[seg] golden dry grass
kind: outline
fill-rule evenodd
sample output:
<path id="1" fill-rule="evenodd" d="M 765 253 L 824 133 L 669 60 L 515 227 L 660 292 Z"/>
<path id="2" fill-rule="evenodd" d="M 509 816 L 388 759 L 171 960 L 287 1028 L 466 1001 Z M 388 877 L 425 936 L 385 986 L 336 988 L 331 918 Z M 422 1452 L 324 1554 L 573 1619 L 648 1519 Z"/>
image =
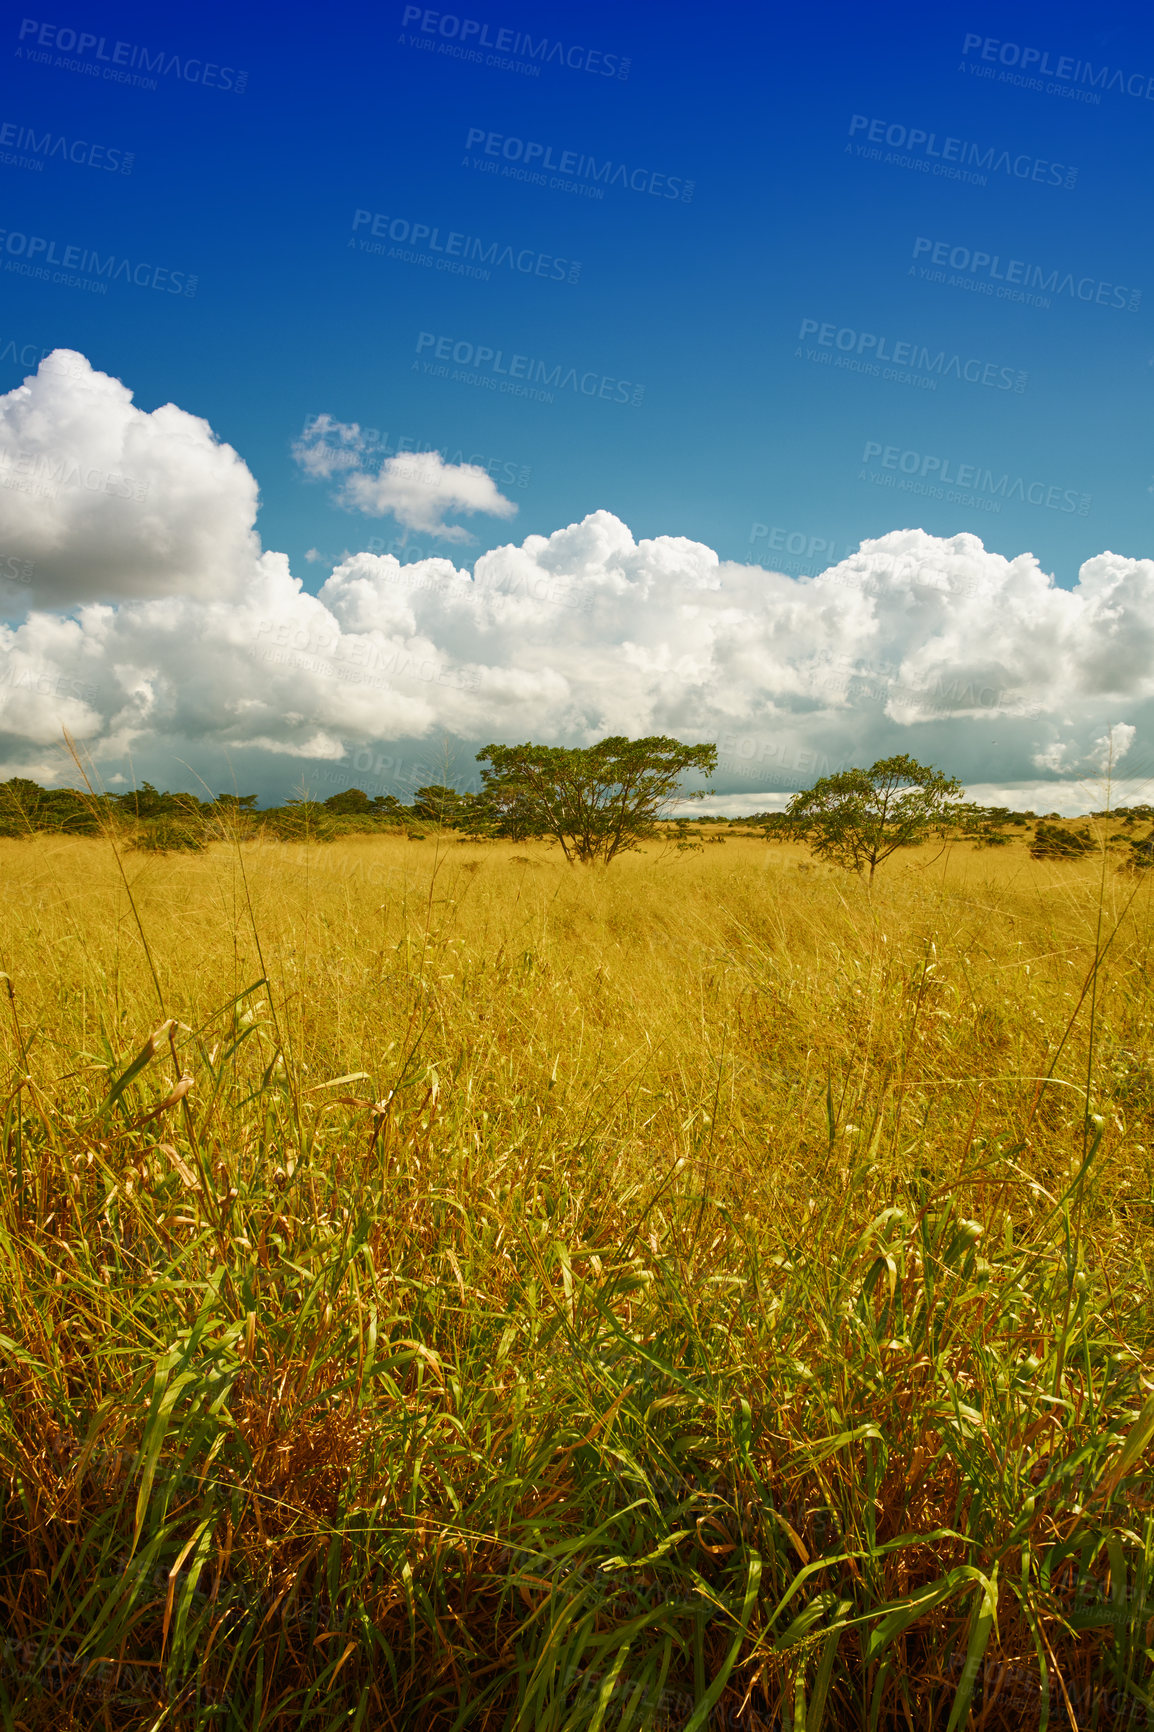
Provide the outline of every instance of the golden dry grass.
<path id="1" fill-rule="evenodd" d="M 4 1031 L 3 1323 L 0 1327 L 8 1723 L 209 1726 L 590 1726 L 944 1726 L 965 1709 L 984 1727 L 1111 1723 L 1151 1687 L 1145 1636 L 1154 1535 L 1146 1473 L 1153 1122 L 1152 886 L 1107 864 L 1033 863 L 1022 848 L 907 852 L 865 886 L 793 847 L 732 838 L 690 854 L 659 843 L 604 870 L 569 870 L 547 846 L 388 838 L 125 859 L 128 887 L 105 843 L 44 837 L 1 844 L 0 966 L 12 989 Z M 118 1095 L 113 1085 L 165 1018 L 176 1023 Z"/>

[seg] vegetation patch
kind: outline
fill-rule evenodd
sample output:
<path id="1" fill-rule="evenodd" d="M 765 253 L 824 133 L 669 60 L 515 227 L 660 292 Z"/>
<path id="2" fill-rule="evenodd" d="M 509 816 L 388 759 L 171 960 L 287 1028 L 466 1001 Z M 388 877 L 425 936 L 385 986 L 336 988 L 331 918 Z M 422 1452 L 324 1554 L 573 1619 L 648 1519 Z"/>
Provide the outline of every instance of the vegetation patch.
<path id="1" fill-rule="evenodd" d="M 1149 878 L 1108 874 L 1102 852 L 1054 871 L 1024 848 L 907 846 L 876 875 L 796 873 L 809 850 L 731 834 L 726 851 L 624 853 L 609 872 L 573 870 L 543 842 L 491 842 L 480 873 L 436 832 L 420 843 L 387 832 L 371 843 L 238 840 L 146 859 L 65 834 L 3 841 L 0 1432 L 3 1538 L 0 1703 L 11 1726 L 544 1728 L 659 1727 L 923 1728 L 1141 1724 L 1152 1685 L 1147 1627 L 1154 1614 L 1154 1367 L 1149 1288 L 1154 1131 Z"/>

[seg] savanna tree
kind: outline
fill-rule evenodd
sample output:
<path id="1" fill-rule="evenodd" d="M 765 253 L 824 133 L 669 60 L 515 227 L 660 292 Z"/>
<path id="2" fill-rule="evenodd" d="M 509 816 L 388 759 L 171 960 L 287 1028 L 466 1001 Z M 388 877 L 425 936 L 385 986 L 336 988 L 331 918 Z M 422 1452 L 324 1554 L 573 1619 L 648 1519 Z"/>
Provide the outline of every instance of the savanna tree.
<path id="1" fill-rule="evenodd" d="M 947 830 L 963 790 L 960 782 L 903 754 L 875 762 L 870 769 L 852 768 L 819 779 L 811 789 L 795 794 L 786 811 L 816 854 L 848 869 L 873 875 L 876 868 L 899 848 L 915 845 L 932 833 Z"/>
<path id="2" fill-rule="evenodd" d="M 682 777 L 691 772 L 709 776 L 716 766 L 717 748 L 709 744 L 685 745 L 671 737 L 653 736 L 635 740 L 616 735 L 587 748 L 489 745 L 477 754 L 484 786 L 480 801 L 491 815 L 492 832 L 520 839 L 548 835 L 558 840 L 568 862 L 608 864 L 618 853 L 636 848 L 644 837 L 651 835 L 675 798 L 701 798 L 702 789 L 685 795 L 681 790 Z"/>

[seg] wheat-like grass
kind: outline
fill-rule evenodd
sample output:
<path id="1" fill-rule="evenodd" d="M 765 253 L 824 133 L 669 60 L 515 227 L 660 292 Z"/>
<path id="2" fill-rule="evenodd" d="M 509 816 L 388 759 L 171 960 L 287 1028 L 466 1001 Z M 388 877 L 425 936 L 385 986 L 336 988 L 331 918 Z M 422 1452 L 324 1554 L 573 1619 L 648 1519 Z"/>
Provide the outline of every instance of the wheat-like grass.
<path id="1" fill-rule="evenodd" d="M 658 844 L 603 871 L 568 870 L 546 846 L 375 839 L 311 847 L 255 842 L 179 856 L 113 856 L 99 840 L 0 841 L 4 1162 L 0 1174 L 3 1709 L 6 1727 L 450 1728 L 997 1727 L 1145 1724 L 1154 1619 L 1150 1274 L 1154 1086 L 1148 885 L 1091 865 L 1032 862 L 1021 848 L 899 855 L 867 888 L 791 847 L 736 840 L 692 854 Z"/>

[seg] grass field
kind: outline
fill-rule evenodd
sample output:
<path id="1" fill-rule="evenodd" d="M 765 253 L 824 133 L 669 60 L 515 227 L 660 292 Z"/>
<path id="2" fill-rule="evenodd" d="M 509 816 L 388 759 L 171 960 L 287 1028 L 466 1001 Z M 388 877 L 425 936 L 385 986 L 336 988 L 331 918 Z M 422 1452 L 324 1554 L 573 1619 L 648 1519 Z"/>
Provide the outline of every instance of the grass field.
<path id="1" fill-rule="evenodd" d="M 1022 847 L 903 852 L 867 886 L 789 846 L 735 838 L 688 853 L 663 844 L 601 870 L 569 870 L 546 846 L 391 838 L 319 845 L 219 844 L 196 856 L 116 856 L 104 841 L 0 841 L 0 1007 L 4 1156 L 0 1169 L 1 1704 L 4 1728 L 471 1728 L 595 1732 L 600 1728 L 925 1728 L 1146 1725 L 1154 1716 L 1153 1267 L 1154 885 L 1107 862 L 1036 863 Z"/>

